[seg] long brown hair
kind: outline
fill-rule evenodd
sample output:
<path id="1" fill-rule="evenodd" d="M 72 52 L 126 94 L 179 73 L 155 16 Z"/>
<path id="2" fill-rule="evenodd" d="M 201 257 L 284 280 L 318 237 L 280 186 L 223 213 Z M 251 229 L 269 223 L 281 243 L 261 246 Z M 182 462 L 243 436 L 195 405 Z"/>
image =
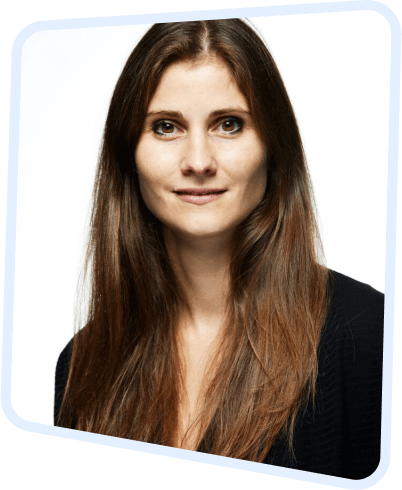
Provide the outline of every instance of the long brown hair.
<path id="1" fill-rule="evenodd" d="M 141 196 L 134 155 L 148 105 L 166 68 L 176 61 L 195 61 L 206 56 L 214 56 L 225 62 L 249 104 L 259 134 L 269 149 L 267 189 L 262 202 L 238 228 L 231 258 L 230 283 L 225 332 L 212 375 L 205 390 L 203 404 L 198 420 L 199 433 L 198 450 L 253 461 L 263 461 L 278 436 L 284 434 L 291 444 L 297 413 L 313 395 L 317 373 L 317 352 L 321 330 L 327 314 L 327 269 L 319 264 L 317 252 L 320 245 L 315 219 L 311 186 L 296 118 L 276 64 L 260 37 L 241 19 L 219 20 L 157 24 L 150 28 L 132 52 L 117 83 L 108 112 L 94 190 L 90 240 L 88 245 L 86 267 L 91 279 L 91 294 L 85 328 L 75 334 L 68 380 L 58 420 L 59 426 L 165 445 L 175 445 L 178 429 L 178 410 L 182 387 L 182 371 L 178 346 L 177 323 L 181 294 L 169 261 L 159 222 L 147 209 Z"/>

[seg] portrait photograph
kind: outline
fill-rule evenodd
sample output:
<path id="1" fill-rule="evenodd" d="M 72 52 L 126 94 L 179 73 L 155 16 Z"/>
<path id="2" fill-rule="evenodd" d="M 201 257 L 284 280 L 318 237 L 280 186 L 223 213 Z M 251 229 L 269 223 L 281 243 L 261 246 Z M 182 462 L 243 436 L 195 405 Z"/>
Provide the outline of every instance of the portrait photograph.
<path id="1" fill-rule="evenodd" d="M 390 386 L 384 377 L 384 339 L 393 326 L 387 305 L 394 292 L 392 229 L 396 212 L 389 180 L 396 170 L 390 146 L 390 101 L 392 97 L 391 27 L 385 16 L 373 10 L 304 12 L 281 10 L 237 15 L 234 8 L 226 16 L 156 17 L 145 22 L 129 16 L 110 21 L 49 23 L 33 28 L 20 47 L 19 69 L 18 129 L 9 147 L 16 148 L 15 237 L 12 320 L 6 326 L 12 336 L 10 406 L 15 422 L 26 430 L 79 441 L 91 451 L 93 443 L 192 461 L 353 488 L 355 483 L 384 472 L 389 459 L 389 425 L 383 421 L 390 403 Z"/>

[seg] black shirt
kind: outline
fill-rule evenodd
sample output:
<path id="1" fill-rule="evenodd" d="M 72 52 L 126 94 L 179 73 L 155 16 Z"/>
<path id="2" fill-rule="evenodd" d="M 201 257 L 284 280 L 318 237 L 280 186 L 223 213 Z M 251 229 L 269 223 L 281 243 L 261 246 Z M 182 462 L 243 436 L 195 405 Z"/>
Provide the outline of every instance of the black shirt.
<path id="1" fill-rule="evenodd" d="M 362 479 L 372 475 L 380 461 L 382 369 L 384 308 L 384 295 L 367 285 L 336 272 L 332 271 L 333 283 L 329 313 L 323 330 L 319 348 L 319 363 L 314 410 L 311 403 L 306 410 L 299 413 L 294 435 L 294 457 L 290 454 L 285 440 L 278 439 L 264 462 L 270 464 L 351 479 Z M 54 414 L 56 419 L 65 385 L 70 355 L 70 342 L 61 353 L 57 364 Z"/>

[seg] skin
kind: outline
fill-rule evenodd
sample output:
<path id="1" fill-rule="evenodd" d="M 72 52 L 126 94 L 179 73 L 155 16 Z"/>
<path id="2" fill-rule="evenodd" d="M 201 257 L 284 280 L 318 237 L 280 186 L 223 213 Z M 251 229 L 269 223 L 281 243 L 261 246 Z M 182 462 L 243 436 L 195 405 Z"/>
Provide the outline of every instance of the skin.
<path id="1" fill-rule="evenodd" d="M 135 153 L 136 162 L 142 196 L 147 207 L 162 223 L 167 250 L 174 270 L 188 300 L 189 309 L 183 309 L 180 322 L 181 352 L 185 367 L 185 382 L 188 400 L 181 408 L 182 433 L 188 428 L 197 413 L 197 404 L 204 375 L 224 322 L 224 313 L 228 287 L 229 251 L 235 229 L 260 203 L 265 192 L 267 178 L 266 147 L 259 137 L 246 99 L 239 89 L 226 65 L 216 58 L 208 57 L 198 62 L 178 62 L 167 68 L 149 105 L 142 132 Z M 202 205 L 185 201 L 177 190 L 188 189 L 220 189 L 224 191 L 218 198 Z M 194 450 L 195 441 L 194 437 L 179 445 Z"/>

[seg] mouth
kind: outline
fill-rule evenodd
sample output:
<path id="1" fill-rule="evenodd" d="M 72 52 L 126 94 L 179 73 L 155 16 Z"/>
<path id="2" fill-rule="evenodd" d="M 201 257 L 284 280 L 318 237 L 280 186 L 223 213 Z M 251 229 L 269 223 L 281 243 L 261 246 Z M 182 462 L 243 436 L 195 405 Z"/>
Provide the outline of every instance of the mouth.
<path id="1" fill-rule="evenodd" d="M 179 189 L 174 192 L 184 201 L 192 204 L 201 205 L 206 204 L 219 198 L 227 189 L 209 188 L 188 188 L 186 189 Z"/>
<path id="2" fill-rule="evenodd" d="M 226 191 L 226 189 L 212 188 L 186 188 L 184 189 L 179 189 L 175 191 L 174 192 L 178 194 L 187 195 L 191 195 L 200 196 L 214 194 L 220 194 Z"/>

